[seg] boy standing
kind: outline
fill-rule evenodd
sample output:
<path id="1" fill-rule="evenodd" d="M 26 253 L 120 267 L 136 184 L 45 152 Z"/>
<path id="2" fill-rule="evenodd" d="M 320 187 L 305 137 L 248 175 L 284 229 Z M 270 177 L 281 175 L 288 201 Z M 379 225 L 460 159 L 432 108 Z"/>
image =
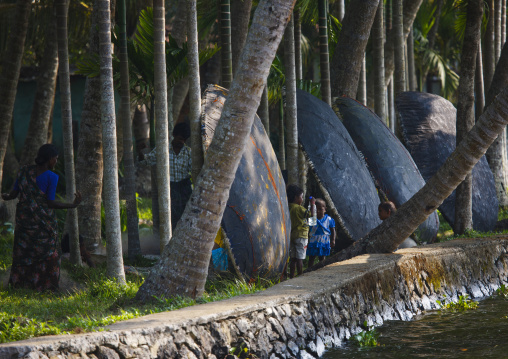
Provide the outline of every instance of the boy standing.
<path id="1" fill-rule="evenodd" d="M 298 275 L 303 274 L 303 261 L 306 256 L 306 251 L 308 240 L 309 227 L 306 219 L 312 215 L 301 205 L 303 202 L 303 190 L 296 185 L 288 185 L 287 189 L 287 193 L 289 204 L 289 208 L 291 224 L 290 247 L 290 273 L 289 277 L 293 279 L 296 267 Z M 311 197 L 310 201 L 311 205 L 315 205 L 315 199 Z"/>

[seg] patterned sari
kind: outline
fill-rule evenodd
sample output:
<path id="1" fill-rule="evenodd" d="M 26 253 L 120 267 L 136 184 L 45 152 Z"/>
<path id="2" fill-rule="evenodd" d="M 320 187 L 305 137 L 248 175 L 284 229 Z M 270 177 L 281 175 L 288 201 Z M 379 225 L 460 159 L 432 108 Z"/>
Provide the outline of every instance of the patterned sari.
<path id="1" fill-rule="evenodd" d="M 19 200 L 16 211 L 16 222 L 13 251 L 13 262 L 9 282 L 11 286 L 18 288 L 30 288 L 38 291 L 57 290 L 60 274 L 60 261 L 58 249 L 57 230 L 57 222 L 54 210 L 49 208 L 46 195 L 39 188 L 36 182 L 37 175 L 35 166 L 26 166 L 21 168 L 18 174 Z"/>

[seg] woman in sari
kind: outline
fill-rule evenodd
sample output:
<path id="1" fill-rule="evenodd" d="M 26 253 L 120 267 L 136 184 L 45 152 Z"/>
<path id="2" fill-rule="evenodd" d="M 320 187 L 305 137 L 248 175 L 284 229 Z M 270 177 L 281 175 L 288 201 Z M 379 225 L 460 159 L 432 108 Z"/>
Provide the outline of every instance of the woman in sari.
<path id="1" fill-rule="evenodd" d="M 75 195 L 74 202 L 70 203 L 55 201 L 56 188 L 58 181 L 58 175 L 52 172 L 58 160 L 58 152 L 55 146 L 48 143 L 39 148 L 35 161 L 36 165 L 25 166 L 20 169 L 12 191 L 7 194 L 2 194 L 3 200 L 11 200 L 19 197 L 16 212 L 16 222 L 14 238 L 13 259 L 9 281 L 10 285 L 15 288 L 30 288 L 38 291 L 57 290 L 60 274 L 60 259 L 58 250 L 57 227 L 57 221 L 54 209 L 63 209 L 76 208 L 82 200 L 79 191 Z"/>

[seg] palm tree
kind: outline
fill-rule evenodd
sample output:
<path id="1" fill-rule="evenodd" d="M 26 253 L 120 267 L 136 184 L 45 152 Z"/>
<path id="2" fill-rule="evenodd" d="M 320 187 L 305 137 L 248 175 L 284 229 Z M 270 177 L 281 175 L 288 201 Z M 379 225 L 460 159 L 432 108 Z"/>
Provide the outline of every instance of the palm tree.
<path id="1" fill-rule="evenodd" d="M 233 0 L 231 4 L 231 39 L 232 61 L 232 73 L 236 73 L 240 55 L 245 43 L 247 36 L 250 19 L 250 15 L 252 6 L 252 0 L 247 0 L 237 1 Z"/>
<path id="2" fill-rule="evenodd" d="M 391 216 L 380 225 L 372 230 L 369 234 L 346 249 L 326 259 L 313 267 L 313 271 L 331 263 L 348 259 L 365 253 L 391 253 L 444 201 L 472 170 L 474 166 L 485 153 L 487 149 L 508 124 L 508 87 L 505 87 L 502 93 L 497 96 L 494 101 L 487 109 L 473 128 L 465 137 L 434 176 L 428 180 L 424 187 L 405 203 Z"/>
<path id="3" fill-rule="evenodd" d="M 176 12 L 179 16 L 175 16 L 173 23 L 171 35 L 180 48 L 185 41 L 187 31 L 188 9 L 188 4 L 187 0 L 178 0 Z M 177 121 L 183 105 L 188 93 L 189 87 L 189 81 L 187 77 L 180 79 L 174 86 L 174 89 L 172 99 L 173 108 L 172 113 L 173 122 Z"/>
<path id="4" fill-rule="evenodd" d="M 380 1 L 372 29 L 373 61 L 374 85 L 374 102 L 376 114 L 384 121 L 386 121 L 387 117 L 385 102 L 386 94 L 384 74 L 384 33 L 385 35 L 384 26 L 384 10 L 383 1 Z"/>
<path id="5" fill-rule="evenodd" d="M 328 30 L 327 26 L 328 16 L 328 7 L 327 0 L 318 0 L 319 26 L 320 69 L 321 75 L 320 84 L 321 82 L 321 90 L 322 100 L 331 106 L 331 99 L 330 76 L 330 70 L 328 44 Z"/>
<path id="6" fill-rule="evenodd" d="M 7 147 L 11 125 L 19 75 L 22 61 L 25 39 L 28 26 L 28 19 L 31 8 L 32 0 L 17 0 L 14 18 L 14 24 L 8 40 L 7 49 L 2 64 L 0 78 L 0 97 L 3 101 L 0 101 L 0 184 L 3 176 L 3 163 Z"/>
<path id="7" fill-rule="evenodd" d="M 125 0 L 120 0 L 118 4 L 118 10 L 119 39 L 120 45 L 119 53 L 120 65 L 121 109 L 120 109 L 123 132 L 123 157 L 125 180 L 125 191 L 127 219 L 128 243 L 128 258 L 132 260 L 141 254 L 141 249 L 139 237 L 139 219 L 137 211 L 137 205 L 135 183 L 135 175 L 134 158 L 132 138 L 132 124 L 130 112 L 131 101 L 130 100 L 129 75 L 129 67 L 127 47 L 126 12 L 126 7 Z"/>
<path id="8" fill-rule="evenodd" d="M 203 164 L 204 156 L 201 138 L 200 111 L 201 113 L 201 93 L 199 69 L 198 36 L 197 25 L 197 12 L 195 0 L 188 0 L 188 17 L 188 35 L 189 51 L 188 55 L 189 63 L 189 83 L 190 87 L 189 96 L 189 114 L 191 129 L 192 163 L 192 178 L 196 180 Z"/>
<path id="9" fill-rule="evenodd" d="M 494 22 L 495 42 L 494 46 L 495 50 L 495 62 L 496 64 L 500 56 L 502 45 L 502 37 L 501 33 L 502 29 L 502 23 L 501 19 L 502 15 L 502 4 L 503 0 L 495 0 L 494 9 Z"/>
<path id="10" fill-rule="evenodd" d="M 466 31 L 464 36 L 460 68 L 461 75 L 459 84 L 458 93 L 456 136 L 457 146 L 473 126 L 475 122 L 474 111 L 474 84 L 476 64 L 476 57 L 478 53 L 478 46 L 480 45 L 481 25 L 483 13 L 483 0 L 469 0 L 467 7 Z M 455 215 L 454 230 L 456 234 L 462 234 L 472 229 L 472 177 L 470 173 L 457 188 L 455 204 Z"/>
<path id="11" fill-rule="evenodd" d="M 230 4 L 230 0 L 220 0 L 220 18 L 219 22 L 221 31 L 220 30 L 221 53 L 221 85 L 226 88 L 229 88 L 231 84 L 233 76 L 232 67 L 232 56 L 231 33 L 231 21 Z"/>
<path id="12" fill-rule="evenodd" d="M 156 132 L 155 130 L 157 153 L 156 152 L 157 172 L 157 183 L 160 227 L 159 225 L 160 245 L 161 254 L 164 248 L 169 242 L 172 235 L 171 230 L 170 182 L 169 165 L 169 146 L 168 123 L 167 98 L 166 52 L 165 29 L 165 11 L 164 0 L 154 0 L 153 14 L 154 24 L 153 30 L 154 64 L 154 82 L 155 104 L 154 110 L 156 123 Z"/>
<path id="13" fill-rule="evenodd" d="M 101 115 L 102 133 L 104 152 L 104 205 L 106 221 L 107 261 L 107 275 L 116 279 L 120 284 L 125 284 L 125 276 L 123 264 L 121 237 L 120 220 L 119 195 L 118 190 L 118 172 L 116 138 L 116 128 L 114 98 L 112 57 L 110 4 L 110 0 L 97 0 L 99 14 L 98 23 L 100 45 L 99 49 L 100 63 L 101 101 Z"/>
<path id="14" fill-rule="evenodd" d="M 394 64 L 395 68 L 394 75 L 394 92 L 395 98 L 400 93 L 405 91 L 406 80 L 405 47 L 404 45 L 405 41 L 403 17 L 403 0 L 393 0 L 392 6 L 393 18 L 393 28 L 392 32 L 394 33 L 394 57 L 395 59 Z"/>
<path id="15" fill-rule="evenodd" d="M 67 202 L 72 203 L 76 191 L 74 163 L 71 96 L 70 79 L 67 38 L 68 40 L 67 21 L 68 8 L 69 2 L 66 0 L 55 0 L 57 28 L 59 66 L 59 77 L 62 118 L 65 170 L 66 192 Z M 79 244 L 79 237 L 77 211 L 76 209 L 69 209 L 67 213 L 67 224 L 66 228 L 69 232 L 71 262 L 81 266 L 81 258 Z"/>
<path id="16" fill-rule="evenodd" d="M 53 111 L 58 69 L 58 44 L 56 34 L 56 20 L 54 11 L 50 11 L 50 19 L 46 25 L 46 31 L 44 51 L 39 69 L 36 92 L 27 134 L 20 157 L 20 164 L 23 165 L 31 164 L 36 156 L 39 147 L 48 142 L 48 128 Z"/>
<path id="17" fill-rule="evenodd" d="M 295 57 L 294 36 L 294 18 L 292 15 L 284 33 L 284 60 L 285 76 L 286 98 L 285 114 L 287 147 L 287 157 L 288 183 L 296 184 L 300 182 L 298 167 L 298 142 L 297 119 L 296 86 Z"/>
<path id="18" fill-rule="evenodd" d="M 387 84 L 391 77 L 394 72 L 395 61 L 394 56 L 394 51 L 396 38 L 395 27 L 394 27 L 387 32 L 385 47 L 384 51 L 385 53 L 385 80 Z M 413 23 L 423 0 L 403 0 L 402 8 L 403 14 L 402 13 L 403 23 L 403 30 L 404 36 L 402 41 L 405 42 L 407 37 L 409 33 L 409 30 Z M 395 0 L 392 1 L 393 6 L 395 6 Z"/>
<path id="19" fill-rule="evenodd" d="M 332 97 L 344 95 L 354 98 L 356 95 L 361 67 L 370 31 L 372 26 L 379 3 L 379 0 L 359 0 L 350 2 L 342 24 L 342 29 L 339 36 L 330 67 L 331 75 L 331 81 Z"/>
<path id="20" fill-rule="evenodd" d="M 137 299 L 146 300 L 155 295 L 162 296 L 179 296 L 196 297 L 202 295 L 213 244 L 225 207 L 231 185 L 251 129 L 256 110 L 259 104 L 264 84 L 288 19 L 293 9 L 293 0 L 264 0 L 258 5 L 241 58 L 238 71 L 234 80 L 213 140 L 208 150 L 203 168 L 195 183 L 195 188 L 181 220 L 177 226 L 172 240 L 166 248 L 156 269 L 152 271 L 138 292 Z M 244 93 L 250 93 L 247 98 Z"/>
<path id="21" fill-rule="evenodd" d="M 97 76 L 86 79 L 78 143 L 78 151 L 76 161 L 76 184 L 83 197 L 83 201 L 78 208 L 79 231 L 88 249 L 94 249 L 102 246 L 101 235 L 101 208 L 103 180 L 103 147 L 101 117 L 101 79 Z M 92 15 L 92 25 L 90 29 L 89 53 L 97 57 L 99 53 L 99 44 L 98 29 L 99 13 L 98 6 L 93 6 Z"/>

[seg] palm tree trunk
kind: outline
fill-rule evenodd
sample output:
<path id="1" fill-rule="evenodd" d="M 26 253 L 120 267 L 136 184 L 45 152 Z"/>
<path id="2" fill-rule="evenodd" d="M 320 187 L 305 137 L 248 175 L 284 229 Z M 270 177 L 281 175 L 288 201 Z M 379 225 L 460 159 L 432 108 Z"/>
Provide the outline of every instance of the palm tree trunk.
<path id="1" fill-rule="evenodd" d="M 285 76 L 286 100 L 285 117 L 287 134 L 287 157 L 288 183 L 296 184 L 300 183 L 299 173 L 298 146 L 297 114 L 296 91 L 295 55 L 294 40 L 294 19 L 292 15 L 284 33 L 284 58 Z"/>
<path id="2" fill-rule="evenodd" d="M 125 275 L 123 265 L 120 220 L 118 181 L 118 173 L 116 139 L 116 128 L 112 61 L 110 0 L 98 0 L 97 2 L 99 13 L 99 39 L 100 43 L 99 50 L 100 62 L 101 100 L 102 134 L 104 149 L 104 203 L 106 226 L 107 254 L 107 275 L 116 279 L 120 284 L 125 284 Z"/>
<path id="3" fill-rule="evenodd" d="M 45 45 L 44 52 L 39 69 L 39 76 L 37 80 L 37 87 L 28 130 L 20 157 L 20 164 L 25 165 L 32 164 L 35 157 L 40 146 L 46 143 L 49 143 L 47 134 L 50 121 L 53 111 L 57 78 L 58 70 L 58 46 L 56 34 L 56 19 L 54 13 L 51 13 L 50 19 L 47 24 Z"/>
<path id="4" fill-rule="evenodd" d="M 443 1 L 445 0 L 436 0 L 436 9 L 434 12 L 434 23 L 427 35 L 428 44 L 428 48 L 432 50 L 434 47 L 435 42 L 441 16 L 443 5 Z M 423 79 L 423 83 L 425 82 L 427 77 L 429 68 L 425 66 L 424 67 L 423 72 L 421 75 L 421 79 Z"/>
<path id="5" fill-rule="evenodd" d="M 287 21 L 290 17 L 293 5 L 292 0 L 265 0 L 258 5 L 239 66 L 239 70 L 234 80 L 213 140 L 208 150 L 204 165 L 199 177 L 195 183 L 195 188 L 181 220 L 177 225 L 173 239 L 166 248 L 156 269 L 152 271 L 138 292 L 137 299 L 148 300 L 155 295 L 168 297 L 173 296 L 199 297 L 203 294 L 213 243 L 222 217 L 233 180 L 247 141 L 269 69 L 274 57 Z"/>
<path id="6" fill-rule="evenodd" d="M 406 72 L 405 55 L 405 41 L 403 17 L 403 0 L 393 0 L 393 22 L 394 44 L 394 57 L 395 59 L 394 64 L 395 68 L 394 75 L 394 94 L 396 99 L 398 94 L 405 91 L 406 80 L 405 76 Z"/>
<path id="7" fill-rule="evenodd" d="M 331 106 L 330 71 L 329 57 L 328 42 L 328 31 L 327 27 L 328 9 L 328 4 L 327 0 L 318 0 L 319 24 L 319 45 L 320 53 L 321 93 L 322 100 Z"/>
<path id="8" fill-rule="evenodd" d="M 282 97 L 279 103 L 279 137 L 278 146 L 279 144 L 278 160 L 281 170 L 286 170 L 286 154 L 285 147 L 286 149 L 285 142 L 285 130 L 284 111 L 284 107 L 283 100 Z"/>
<path id="9" fill-rule="evenodd" d="M 86 78 L 85 89 L 79 134 L 78 151 L 76 161 L 76 174 L 77 188 L 84 198 L 78 209 L 79 231 L 84 240 L 86 247 L 90 250 L 102 247 L 101 232 L 101 207 L 103 179 L 103 146 L 101 116 L 101 82 L 99 77 Z M 92 25 L 90 30 L 89 53 L 99 55 L 98 21 L 99 15 L 98 7 L 94 6 L 92 12 Z"/>
<path id="10" fill-rule="evenodd" d="M 506 4 L 507 0 L 502 0 L 502 7 L 501 12 L 502 10 L 501 19 L 501 47 L 503 47 L 506 41 Z"/>
<path id="11" fill-rule="evenodd" d="M 407 42 L 407 46 L 406 48 L 407 52 L 408 86 L 409 91 L 417 91 L 417 84 L 415 67 L 414 48 L 413 26 L 411 26 L 408 37 Z"/>
<path id="12" fill-rule="evenodd" d="M 2 183 L 3 173 L 3 164 L 8 142 L 11 125 L 15 99 L 17 91 L 17 86 L 21 67 L 25 41 L 28 25 L 28 20 L 31 9 L 32 0 L 17 0 L 16 7 L 12 29 L 8 39 L 8 43 L 6 47 L 5 56 L 2 62 L 0 78 L 0 113 L 0 184 Z"/>
<path id="13" fill-rule="evenodd" d="M 245 44 L 249 26 L 251 9 L 252 7 L 252 0 L 234 1 L 231 4 L 231 38 L 232 60 L 232 73 L 234 74 L 238 67 L 239 58 Z"/>
<path id="14" fill-rule="evenodd" d="M 386 92 L 384 74 L 384 33 L 385 35 L 384 26 L 384 10 L 383 1 L 380 0 L 372 30 L 373 60 L 374 90 L 374 101 L 376 114 L 384 121 L 386 121 L 387 117 L 385 102 L 386 102 Z"/>
<path id="15" fill-rule="evenodd" d="M 229 88 L 232 82 L 233 77 L 232 66 L 232 55 L 231 32 L 231 21 L 230 4 L 230 0 L 220 0 L 220 24 L 221 60 L 221 85 L 226 88 Z"/>
<path id="16" fill-rule="evenodd" d="M 296 77 L 297 81 L 303 79 L 302 66 L 302 62 L 301 39 L 302 34 L 301 31 L 301 25 L 300 14 L 299 10 L 295 10 L 293 14 L 294 18 L 294 25 L 295 31 L 294 35 L 295 39 L 295 59 Z M 329 64 L 328 69 L 329 71 Z"/>
<path id="17" fill-rule="evenodd" d="M 502 27 L 502 23 L 501 19 L 502 15 L 502 0 L 495 0 L 494 16 L 495 16 L 494 20 L 495 36 L 495 61 L 496 65 L 499 58 L 501 53 L 502 43 L 502 37 L 501 33 Z"/>
<path id="18" fill-rule="evenodd" d="M 395 62 L 394 50 L 395 46 L 395 42 L 397 37 L 395 32 L 396 30 L 394 25 L 393 28 L 389 30 L 386 37 L 385 48 L 385 81 L 389 81 L 394 72 Z M 403 30 L 404 36 L 401 42 L 405 42 L 409 33 L 410 28 L 413 23 L 419 8 L 423 0 L 403 0 L 403 4 L 402 8 L 403 14 Z M 400 0 L 392 0 L 392 9 L 394 5 L 395 7 L 395 2 Z M 395 12 L 392 16 L 395 17 Z M 395 22 L 395 19 L 392 20 Z"/>
<path id="19" fill-rule="evenodd" d="M 475 121 L 477 121 L 482 114 L 485 106 L 485 93 L 483 85 L 484 84 L 483 79 L 483 69 L 482 58 L 481 41 L 478 47 L 478 53 L 476 57 L 475 82 L 475 97 L 476 101 L 475 110 Z"/>
<path id="20" fill-rule="evenodd" d="M 161 254 L 172 237 L 171 229 L 170 181 L 169 166 L 169 144 L 168 125 L 167 102 L 167 83 L 165 41 L 165 11 L 164 0 L 154 0 L 154 73 L 155 115 L 156 129 L 155 133 L 156 139 L 157 184 L 160 222 L 159 226 L 160 244 L 160 248 Z"/>
<path id="21" fill-rule="evenodd" d="M 389 119 L 389 125 L 388 125 L 392 132 L 395 133 L 395 126 L 396 118 L 394 102 L 394 91 L 393 80 L 393 76 L 392 76 L 389 81 L 387 89 L 387 103 Z"/>
<path id="22" fill-rule="evenodd" d="M 338 20 L 342 22 L 343 19 L 345 14 L 345 1 L 343 0 L 339 0 L 337 1 L 338 11 Z"/>
<path id="23" fill-rule="evenodd" d="M 458 145 L 474 125 L 475 121 L 474 112 L 474 89 L 476 62 L 481 33 L 481 23 L 483 12 L 483 0 L 469 0 L 467 8 L 467 13 L 466 26 L 461 57 L 460 70 L 461 75 L 459 80 L 456 125 L 456 141 Z M 472 177 L 470 173 L 457 188 L 455 204 L 455 213 L 454 230 L 455 234 L 463 234 L 467 231 L 472 230 Z"/>
<path id="24" fill-rule="evenodd" d="M 188 16 L 187 11 L 188 7 L 187 0 L 178 0 L 176 12 L 178 15 L 174 20 L 172 30 L 172 36 L 180 47 L 186 39 L 187 21 Z M 188 93 L 189 87 L 189 80 L 187 76 L 177 82 L 174 87 L 172 100 L 173 106 L 173 124 L 177 122 L 180 113 Z"/>
<path id="25" fill-rule="evenodd" d="M 378 6 L 380 0 L 357 0 L 349 3 L 348 8 L 343 21 L 342 27 L 330 66 L 332 97 L 345 95 L 353 98 L 356 96 L 362 63 L 369 35 L 375 16 Z"/>
<path id="26" fill-rule="evenodd" d="M 55 2 L 56 11 L 59 67 L 59 76 L 62 122 L 65 169 L 66 195 L 67 202 L 73 202 L 76 190 L 74 164 L 73 134 L 72 127 L 72 115 L 71 96 L 70 79 L 67 37 L 68 39 L 67 22 L 67 17 L 69 4 L 68 0 L 59 0 Z M 70 262 L 80 266 L 82 264 L 80 252 L 78 222 L 77 213 L 77 209 L 67 209 L 67 230 L 69 231 L 70 253 Z"/>
<path id="27" fill-rule="evenodd" d="M 489 11 L 489 18 L 485 32 L 484 37 L 483 51 L 484 79 L 484 87 L 487 92 L 489 91 L 495 69 L 495 33 L 494 18 L 495 14 L 494 9 L 494 0 L 487 0 L 488 7 Z"/>
<path id="28" fill-rule="evenodd" d="M 359 81 L 357 92 L 357 100 L 364 105 L 367 106 L 367 81 L 366 60 L 366 55 L 365 53 L 362 62 Z"/>
<path id="29" fill-rule="evenodd" d="M 121 103 L 121 119 L 123 130 L 123 157 L 125 181 L 125 192 L 127 219 L 128 243 L 128 258 L 132 260 L 141 255 L 141 249 L 139 235 L 139 219 L 137 211 L 137 206 L 135 185 L 136 181 L 132 137 L 132 129 L 129 78 L 126 24 L 126 7 L 125 0 L 119 0 L 119 20 L 118 18 L 120 47 L 119 55 L 120 61 Z"/>
<path id="30" fill-rule="evenodd" d="M 269 112 L 269 107 L 268 92 L 267 85 L 265 84 L 262 95 L 260 105 L 258 109 L 257 113 L 261 120 L 268 136 L 270 138 Z"/>
<path id="31" fill-rule="evenodd" d="M 204 156 L 201 138 L 201 126 L 200 122 L 201 100 L 201 94 L 199 68 L 198 40 L 197 23 L 197 12 L 195 0 L 189 0 L 188 17 L 189 15 L 188 24 L 188 41 L 189 51 L 188 55 L 189 63 L 189 77 L 190 89 L 189 94 L 190 110 L 189 115 L 191 128 L 192 162 L 192 178 L 197 179 L 204 161 Z"/>
<path id="32" fill-rule="evenodd" d="M 491 169 L 494 175 L 496 185 L 496 189 L 500 207 L 507 208 L 508 204 L 507 184 L 505 175 L 507 170 L 506 165 L 506 160 L 503 156 L 503 133 L 496 139 L 487 151 L 487 158 Z M 492 83 L 486 95 L 485 101 L 486 109 L 487 109 L 494 99 L 508 84 L 508 45 L 505 43 L 494 75 Z"/>
<path id="33" fill-rule="evenodd" d="M 508 86 L 503 91 L 486 110 L 480 119 L 438 171 L 416 194 L 399 208 L 396 212 L 374 229 L 365 237 L 346 249 L 328 258 L 311 268 L 315 270 L 331 263 L 345 260 L 365 253 L 392 253 L 430 214 L 435 211 L 472 170 L 474 166 L 480 159 L 495 139 L 504 129 L 508 122 Z"/>

